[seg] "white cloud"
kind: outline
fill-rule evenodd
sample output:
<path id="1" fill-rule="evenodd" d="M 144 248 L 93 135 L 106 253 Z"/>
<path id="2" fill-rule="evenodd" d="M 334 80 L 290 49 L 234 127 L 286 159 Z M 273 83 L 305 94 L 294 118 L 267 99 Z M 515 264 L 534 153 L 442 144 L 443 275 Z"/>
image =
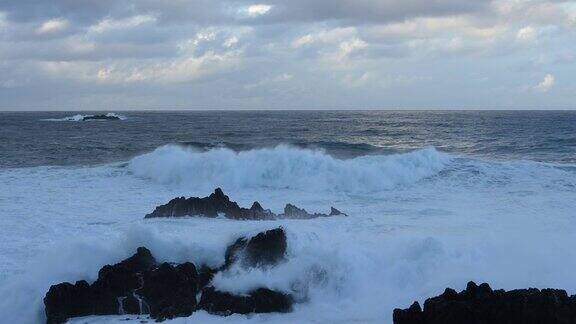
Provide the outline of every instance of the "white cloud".
<path id="1" fill-rule="evenodd" d="M 40 62 L 40 68 L 49 76 L 87 82 L 97 82 L 103 84 L 114 84 L 143 82 L 167 84 L 193 81 L 228 71 L 238 66 L 241 58 L 241 51 L 229 51 L 224 53 L 208 52 L 199 56 L 184 56 L 169 61 L 161 60 L 152 61 L 148 60 L 134 61 L 127 63 L 106 62 L 106 63 L 80 61 L 76 62 Z"/>
<path id="2" fill-rule="evenodd" d="M 102 33 L 113 30 L 137 27 L 149 23 L 153 23 L 157 21 L 157 18 L 151 15 L 136 15 L 128 18 L 117 20 L 118 19 L 105 18 L 99 21 L 97 24 L 90 27 L 89 31 L 97 33 Z"/>
<path id="3" fill-rule="evenodd" d="M 297 48 L 305 46 L 314 43 L 338 44 L 347 39 L 351 39 L 357 36 L 357 32 L 356 28 L 352 27 L 348 27 L 344 28 L 336 28 L 325 30 L 321 30 L 314 33 L 307 34 L 303 36 L 296 38 L 292 43 L 292 47 Z"/>
<path id="4" fill-rule="evenodd" d="M 41 35 L 50 34 L 55 34 L 63 31 L 67 29 L 69 25 L 68 21 L 64 19 L 58 18 L 54 18 L 56 19 L 51 19 L 44 22 L 36 29 L 36 33 Z"/>
<path id="5" fill-rule="evenodd" d="M 288 73 L 282 73 L 282 74 L 274 76 L 275 77 L 267 77 L 255 83 L 244 85 L 245 90 L 246 89 L 252 89 L 260 87 L 268 86 L 268 85 L 276 83 L 281 83 L 290 81 L 293 79 L 293 75 Z"/>
<path id="6" fill-rule="evenodd" d="M 271 5 L 261 4 L 256 4 L 254 5 L 250 5 L 246 10 L 247 14 L 251 17 L 255 17 L 267 14 L 272 8 L 272 6 Z"/>
<path id="7" fill-rule="evenodd" d="M 237 44 L 238 44 L 239 40 L 236 36 L 233 36 L 229 38 L 224 41 L 223 46 L 228 48 L 233 47 Z"/>
<path id="8" fill-rule="evenodd" d="M 534 87 L 535 90 L 539 92 L 547 92 L 554 87 L 554 86 L 556 82 L 554 75 L 550 74 L 546 74 L 544 78 L 539 84 Z"/>
<path id="9" fill-rule="evenodd" d="M 526 26 L 526 27 L 520 29 L 517 33 L 516 38 L 520 43 L 531 44 L 536 42 L 537 41 L 538 33 L 536 29 L 534 27 L 530 26 Z"/>

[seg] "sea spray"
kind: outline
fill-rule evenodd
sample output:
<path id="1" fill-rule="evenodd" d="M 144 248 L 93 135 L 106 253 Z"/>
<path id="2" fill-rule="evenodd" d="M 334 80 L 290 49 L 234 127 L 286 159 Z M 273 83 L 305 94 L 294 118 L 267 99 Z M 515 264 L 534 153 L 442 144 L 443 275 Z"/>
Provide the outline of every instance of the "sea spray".
<path id="1" fill-rule="evenodd" d="M 311 150 L 282 145 L 272 148 L 257 149 L 239 152 L 224 148 L 213 149 L 203 152 L 190 148 L 172 145 L 166 145 L 150 153 L 139 156 L 130 161 L 128 167 L 136 176 L 151 179 L 159 183 L 181 185 L 200 188 L 209 188 L 217 184 L 230 188 L 254 188 L 263 187 L 273 189 L 287 188 L 308 191 L 324 191 L 367 192 L 390 189 L 400 185 L 409 184 L 434 175 L 443 169 L 451 160 L 450 156 L 442 153 L 433 148 L 428 148 L 404 154 L 364 156 L 345 160 L 337 159 L 320 150 Z"/>

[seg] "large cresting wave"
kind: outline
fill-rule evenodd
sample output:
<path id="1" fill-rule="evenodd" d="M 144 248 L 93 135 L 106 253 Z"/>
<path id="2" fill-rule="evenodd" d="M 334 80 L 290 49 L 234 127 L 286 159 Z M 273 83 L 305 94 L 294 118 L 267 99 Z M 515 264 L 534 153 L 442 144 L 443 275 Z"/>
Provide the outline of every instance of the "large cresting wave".
<path id="1" fill-rule="evenodd" d="M 402 154 L 363 156 L 345 160 L 337 159 L 320 150 L 301 149 L 285 145 L 239 152 L 224 148 L 218 148 L 203 152 L 192 148 L 173 145 L 167 145 L 133 159 L 128 164 L 128 169 L 137 176 L 147 178 L 163 184 L 190 185 L 199 188 L 219 186 L 230 188 L 272 188 L 329 191 L 333 190 L 349 192 L 376 191 L 390 189 L 400 185 L 407 185 L 434 175 L 441 171 L 451 159 L 449 155 L 439 152 L 432 147 Z"/>

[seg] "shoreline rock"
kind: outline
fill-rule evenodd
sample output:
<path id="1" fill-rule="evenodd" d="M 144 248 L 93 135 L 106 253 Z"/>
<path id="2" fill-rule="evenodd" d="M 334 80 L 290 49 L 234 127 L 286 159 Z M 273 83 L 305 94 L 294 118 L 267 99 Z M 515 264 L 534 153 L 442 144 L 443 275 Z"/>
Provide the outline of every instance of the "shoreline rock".
<path id="1" fill-rule="evenodd" d="M 74 284 L 66 282 L 51 286 L 44 299 L 46 319 L 48 324 L 65 323 L 69 318 L 92 315 L 101 315 L 146 314 L 159 321 L 172 318 L 189 316 L 195 311 L 201 309 L 220 315 L 278 312 L 290 312 L 293 302 L 292 297 L 288 294 L 264 288 L 255 289 L 245 296 L 238 296 L 225 292 L 217 291 L 210 283 L 215 274 L 228 268 L 237 263 L 243 267 L 272 267 L 285 259 L 287 246 L 286 234 L 281 227 L 256 234 L 252 237 L 241 237 L 226 249 L 225 264 L 214 270 L 204 264 L 198 269 L 192 262 L 177 264 L 157 261 L 146 247 L 139 247 L 134 255 L 116 264 L 103 266 L 98 273 L 98 279 L 91 284 L 82 279 Z"/>
<path id="2" fill-rule="evenodd" d="M 145 218 L 174 217 L 196 216 L 214 218 L 219 216 L 223 216 L 230 219 L 241 220 L 259 220 L 290 219 L 308 219 L 322 217 L 341 216 L 347 216 L 332 206 L 330 213 L 326 214 L 317 213 L 311 214 L 304 209 L 299 208 L 291 204 L 285 206 L 283 214 L 275 214 L 271 210 L 263 208 L 259 202 L 255 201 L 249 209 L 240 207 L 236 202 L 230 200 L 228 196 L 224 194 L 220 188 L 216 188 L 214 192 L 208 196 L 203 198 L 195 197 L 188 198 L 182 197 L 174 198 L 167 203 L 156 207 L 153 212 L 146 215 Z"/>
<path id="3" fill-rule="evenodd" d="M 536 289 L 532 288 L 507 291 L 503 290 L 492 290 L 488 284 L 484 283 L 478 286 L 473 282 L 469 282 L 466 289 L 459 293 L 450 288 L 446 289 L 442 295 L 427 299 L 422 310 L 419 303 L 415 302 L 407 309 L 395 309 L 393 313 L 393 324 L 460 324 L 464 323 L 481 324 L 576 324 L 576 296 L 569 297 L 565 290 L 551 289 Z"/>

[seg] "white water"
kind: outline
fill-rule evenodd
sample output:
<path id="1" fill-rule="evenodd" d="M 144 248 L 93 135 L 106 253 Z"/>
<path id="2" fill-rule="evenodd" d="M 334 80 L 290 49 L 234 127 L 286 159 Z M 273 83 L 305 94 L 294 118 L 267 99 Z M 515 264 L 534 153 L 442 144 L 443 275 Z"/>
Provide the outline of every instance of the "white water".
<path id="1" fill-rule="evenodd" d="M 573 270 L 576 266 L 576 235 L 576 166 L 562 167 L 526 161 L 492 162 L 452 156 L 429 149 L 393 156 L 368 156 L 344 161 L 335 159 L 321 152 L 284 147 L 236 153 L 222 148 L 202 153 L 169 146 L 134 159 L 125 167 L 115 165 L 87 168 L 44 167 L 0 170 L 0 294 L 13 297 L 0 299 L 0 318 L 12 323 L 42 323 L 42 297 L 52 283 L 82 279 L 94 280 L 100 266 L 131 256 L 137 246 L 146 245 L 159 260 L 216 264 L 222 263 L 225 247 L 238 236 L 281 226 L 289 233 L 289 258 L 287 262 L 267 271 L 234 269 L 215 278 L 214 283 L 219 289 L 240 293 L 261 286 L 291 292 L 304 301 L 289 314 L 219 317 L 198 312 L 188 319 L 176 319 L 175 323 L 195 322 L 350 323 L 390 323 L 392 310 L 440 293 L 448 286 L 461 290 L 469 280 L 486 281 L 496 288 L 557 287 L 576 293 Z M 292 202 L 312 212 L 325 212 L 331 204 L 351 216 L 309 220 L 287 220 L 251 222 L 196 218 L 143 220 L 143 215 L 175 196 L 204 196 L 220 185 L 230 197 L 246 207 L 254 200 L 278 213 L 286 202 Z M 127 316 L 114 317 L 91 317 L 80 322 L 119 321 Z"/>
<path id="2" fill-rule="evenodd" d="M 85 117 L 90 117 L 95 115 L 88 115 L 76 114 L 78 115 L 69 116 L 62 118 L 58 118 L 42 119 L 45 121 L 83 121 L 84 116 Z M 106 113 L 105 115 L 109 117 L 117 117 L 121 120 L 125 120 L 126 118 L 125 116 L 114 113 Z M 99 121 L 97 120 L 88 120 L 91 121 Z"/>

